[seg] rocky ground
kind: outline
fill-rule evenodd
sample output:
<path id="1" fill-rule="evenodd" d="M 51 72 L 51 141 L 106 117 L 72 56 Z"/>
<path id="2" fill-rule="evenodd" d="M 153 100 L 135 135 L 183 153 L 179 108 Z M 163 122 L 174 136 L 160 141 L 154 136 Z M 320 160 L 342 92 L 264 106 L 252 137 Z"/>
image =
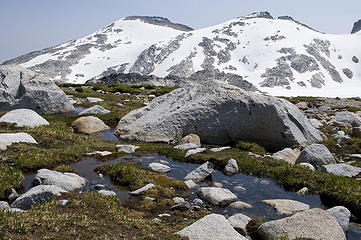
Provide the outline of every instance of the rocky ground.
<path id="1" fill-rule="evenodd" d="M 304 132 L 314 130 L 308 126 L 301 136 L 298 129 L 285 120 L 282 125 L 291 128 L 287 136 L 292 145 L 281 149 L 264 147 L 252 141 L 233 141 L 221 146 L 211 141 L 203 142 L 207 135 L 184 134 L 174 135 L 177 141 L 171 141 L 168 133 L 166 143 L 147 143 L 147 137 L 141 142 L 134 138 L 122 142 L 105 140 L 95 133 L 116 128 L 120 120 L 131 111 L 147 106 L 151 109 L 159 109 L 152 100 L 171 91 L 176 88 L 150 86 L 130 86 L 122 84 L 100 84 L 78 85 L 62 84 L 61 88 L 75 107 L 76 112 L 57 114 L 38 114 L 29 110 L 0 112 L 0 201 L 0 207 L 5 210 L 0 212 L 0 239 L 184 239 L 247 239 L 281 239 L 285 236 L 291 239 L 345 239 L 350 219 L 356 223 L 361 216 L 361 185 L 360 181 L 361 163 L 361 99 L 292 98 L 288 100 L 296 105 L 311 121 L 313 128 L 321 130 L 320 138 L 313 144 L 301 144 L 311 135 Z M 236 192 L 210 180 L 215 171 L 224 171 L 224 179 L 239 174 L 250 175 L 272 180 L 286 189 L 301 194 L 317 194 L 328 207 L 327 211 L 311 207 L 307 204 L 289 199 L 265 199 L 264 204 L 272 206 L 281 216 L 278 221 L 245 215 L 242 209 L 252 207 L 241 199 Z M 113 191 L 104 186 L 90 186 L 91 182 L 69 165 L 85 158 L 90 154 L 105 164 L 96 169 L 98 176 L 110 176 L 114 184 L 125 187 L 131 198 L 121 202 Z M 167 172 L 176 170 L 165 160 L 154 161 L 145 168 L 131 160 L 129 156 L 141 157 L 153 153 L 168 157 L 175 161 L 201 164 L 181 179 L 168 177 Z M 230 205 L 237 207 L 237 214 L 231 216 L 212 212 Z M 24 177 L 35 174 L 31 189 L 22 189 Z M 182 99 L 175 98 L 172 107 L 183 110 Z M 105 163 L 121 156 L 125 161 L 112 164 Z M 253 130 L 257 132 L 257 125 L 249 125 Z M 285 144 L 278 140 L 278 148 Z M 258 98 L 251 101 L 257 106 Z M 137 127 L 141 126 L 139 122 L 132 122 Z M 175 125 L 182 131 L 183 125 Z M 138 114 L 147 114 L 142 109 Z"/>

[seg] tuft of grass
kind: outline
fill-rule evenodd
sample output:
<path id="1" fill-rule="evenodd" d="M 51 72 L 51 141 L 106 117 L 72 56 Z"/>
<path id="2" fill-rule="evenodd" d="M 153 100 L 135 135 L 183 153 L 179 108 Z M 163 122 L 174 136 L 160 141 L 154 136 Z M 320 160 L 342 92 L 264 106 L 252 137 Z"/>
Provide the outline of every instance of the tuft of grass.
<path id="1" fill-rule="evenodd" d="M 15 213 L 0 211 L 0 239 L 27 239 L 31 240 L 40 239 L 106 239 L 148 239 L 152 240 L 159 239 L 167 240 L 176 239 L 185 239 L 173 234 L 173 233 L 194 222 L 195 218 L 189 218 L 189 220 L 179 219 L 175 217 L 167 218 L 167 221 L 157 222 L 152 219 L 147 217 L 144 213 L 129 209 L 121 205 L 120 200 L 113 196 L 106 196 L 96 193 L 75 193 L 71 194 L 65 194 L 60 198 L 69 200 L 68 204 L 63 207 L 57 206 L 57 199 L 35 206 L 30 211 L 23 213 Z"/>
<path id="2" fill-rule="evenodd" d="M 56 171 L 66 173 L 64 172 L 71 173 L 79 174 L 79 172 L 77 170 L 66 165 L 60 165 L 55 168 L 53 169 Z"/>
<path id="3" fill-rule="evenodd" d="M 235 148 L 237 148 L 241 150 L 250 152 L 258 154 L 265 154 L 266 152 L 266 150 L 261 146 L 256 143 L 252 142 L 249 142 L 239 141 Z"/>
<path id="4" fill-rule="evenodd" d="M 24 176 L 22 172 L 15 168 L 9 167 L 2 164 L 0 164 L 0 199 L 5 199 L 12 188 L 17 189 L 19 189 L 24 179 Z"/>

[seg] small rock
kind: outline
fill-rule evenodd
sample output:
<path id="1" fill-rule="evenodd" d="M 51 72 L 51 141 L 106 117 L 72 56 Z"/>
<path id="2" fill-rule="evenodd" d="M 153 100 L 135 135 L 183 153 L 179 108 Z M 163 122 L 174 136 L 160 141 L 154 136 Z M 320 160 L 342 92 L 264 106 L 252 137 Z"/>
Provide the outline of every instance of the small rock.
<path id="1" fill-rule="evenodd" d="M 134 153 L 137 149 L 141 148 L 140 147 L 132 145 L 116 145 L 116 148 L 118 152 L 122 152 L 127 154 Z"/>
<path id="2" fill-rule="evenodd" d="M 0 201 L 0 209 L 5 210 L 10 209 L 10 207 L 8 203 L 4 201 Z"/>
<path id="3" fill-rule="evenodd" d="M 66 206 L 69 201 L 67 200 L 60 200 L 57 202 L 60 207 Z"/>
<path id="4" fill-rule="evenodd" d="M 192 203 L 193 204 L 198 206 L 202 206 L 203 204 L 203 200 L 202 200 L 198 198 L 197 198 L 193 200 Z"/>
<path id="5" fill-rule="evenodd" d="M 204 152 L 205 150 L 206 152 L 206 148 L 195 148 L 197 149 L 192 149 L 187 151 L 185 155 L 185 157 L 188 157 L 195 154 Z"/>
<path id="6" fill-rule="evenodd" d="M 336 220 L 340 225 L 342 229 L 346 232 L 348 231 L 349 223 L 349 221 L 351 217 L 351 212 L 346 208 L 342 206 L 337 206 L 327 210 L 327 212 L 331 214 Z"/>
<path id="7" fill-rule="evenodd" d="M 79 115 L 88 115 L 95 114 L 104 115 L 110 113 L 110 111 L 106 109 L 99 105 L 94 105 L 96 106 L 91 107 L 87 109 L 86 109 L 78 114 Z"/>
<path id="8" fill-rule="evenodd" d="M 220 152 L 227 151 L 231 149 L 231 147 L 220 147 L 218 148 L 213 148 L 209 149 L 210 151 L 215 152 Z"/>
<path id="9" fill-rule="evenodd" d="M 165 164 L 169 164 L 169 162 L 164 160 L 159 160 L 160 163 Z"/>
<path id="10" fill-rule="evenodd" d="M 182 138 L 179 142 L 179 144 L 193 143 L 194 144 L 198 146 L 196 147 L 200 147 L 201 145 L 200 137 L 198 135 L 194 134 L 190 134 Z"/>
<path id="11" fill-rule="evenodd" d="M 114 191 L 104 190 L 100 190 L 97 192 L 105 196 L 116 196 L 116 193 Z"/>
<path id="12" fill-rule="evenodd" d="M 96 184 L 94 187 L 95 191 L 96 190 L 104 189 L 106 187 L 104 185 L 100 184 Z"/>
<path id="13" fill-rule="evenodd" d="M 239 232 L 241 231 L 242 234 L 246 235 L 247 231 L 246 227 L 248 223 L 252 220 L 251 218 L 243 214 L 239 213 L 239 214 L 234 215 L 228 218 L 228 221 L 233 227 L 235 229 Z"/>
<path id="14" fill-rule="evenodd" d="M 308 163 L 301 163 L 298 165 L 306 167 L 313 171 L 315 171 L 315 168 L 312 164 Z"/>
<path id="15" fill-rule="evenodd" d="M 149 163 L 149 168 L 156 172 L 163 173 L 165 173 L 171 171 L 171 168 L 169 166 L 159 163 L 151 163 L 150 165 Z"/>
<path id="16" fill-rule="evenodd" d="M 360 117 L 356 114 L 352 112 L 344 111 L 342 112 L 337 112 L 332 120 L 335 121 L 345 123 L 347 123 L 353 126 L 354 127 L 360 127 L 361 125 L 361 117 Z"/>
<path id="17" fill-rule="evenodd" d="M 18 208 L 11 208 L 6 211 L 13 212 L 19 212 L 17 213 L 22 212 L 27 212 L 23 210 Z"/>
<path id="18" fill-rule="evenodd" d="M 166 214 L 159 214 L 158 217 L 171 217 L 171 215 L 169 214 L 164 213 Z"/>
<path id="19" fill-rule="evenodd" d="M 335 164 L 323 165 L 321 168 L 322 171 L 325 172 L 334 174 L 340 176 L 344 176 L 349 177 L 351 178 L 356 176 L 361 173 L 361 168 L 352 166 L 344 163 L 340 163 L 342 164 Z"/>
<path id="20" fill-rule="evenodd" d="M 215 187 L 222 188 L 223 186 L 223 184 L 218 182 L 214 182 L 212 185 Z"/>
<path id="21" fill-rule="evenodd" d="M 188 143 L 184 144 L 178 145 L 174 147 L 176 149 L 185 150 L 198 148 L 198 146 L 196 144 L 192 143 Z"/>
<path id="22" fill-rule="evenodd" d="M 295 105 L 301 110 L 307 110 L 309 108 L 307 103 L 305 102 L 300 102 L 296 104 Z"/>
<path id="23" fill-rule="evenodd" d="M 185 177 L 185 180 L 201 181 L 205 179 L 208 176 L 214 172 L 213 165 L 212 163 L 208 162 L 206 162 L 196 169 L 190 173 Z"/>
<path id="24" fill-rule="evenodd" d="M 184 181 L 184 182 L 189 189 L 198 187 L 198 183 L 197 185 L 193 180 L 188 180 Z"/>
<path id="25" fill-rule="evenodd" d="M 280 151 L 275 153 L 272 157 L 277 160 L 283 160 L 289 163 L 290 164 L 295 164 L 295 163 L 301 152 L 298 148 L 294 149 L 294 150 L 290 148 L 286 148 Z"/>
<path id="26" fill-rule="evenodd" d="M 16 200 L 19 196 L 19 195 L 16 191 L 16 190 L 12 188 L 11 191 L 11 193 L 8 198 L 9 202 L 11 203 Z"/>
<path id="27" fill-rule="evenodd" d="M 184 198 L 178 197 L 174 197 L 172 200 L 176 203 L 178 204 L 184 202 L 185 202 Z"/>
<path id="28" fill-rule="evenodd" d="M 99 98 L 91 97 L 87 97 L 86 100 L 91 103 L 95 103 L 105 101 L 103 99 Z"/>
<path id="29" fill-rule="evenodd" d="M 99 155 L 104 157 L 105 156 L 111 155 L 112 153 L 113 152 L 105 151 L 94 151 L 96 152 L 87 153 L 86 155 L 88 156 Z"/>
<path id="30" fill-rule="evenodd" d="M 119 107 L 123 107 L 125 105 L 121 103 L 117 103 L 118 108 Z"/>
<path id="31" fill-rule="evenodd" d="M 81 117 L 74 121 L 71 125 L 73 129 L 77 132 L 79 132 L 87 134 L 92 134 L 98 132 L 107 130 L 111 129 L 110 127 L 106 125 L 103 121 L 96 117 L 92 116 L 88 116 L 86 117 Z"/>
<path id="32" fill-rule="evenodd" d="M 323 165 L 328 164 L 335 163 L 335 160 L 333 156 L 327 148 L 327 147 L 321 144 L 313 144 L 308 146 L 301 152 L 301 153 L 299 157 L 297 158 L 296 163 L 309 163 L 316 167 L 319 167 Z"/>
<path id="33" fill-rule="evenodd" d="M 146 197 L 143 199 L 151 201 L 155 201 L 157 199 L 150 197 Z"/>
<path id="34" fill-rule="evenodd" d="M 231 203 L 237 201 L 237 196 L 230 191 L 230 190 L 224 188 L 210 187 L 202 187 L 197 190 L 197 192 L 198 196 L 202 199 L 210 203 L 215 205 L 226 206 Z"/>
<path id="35" fill-rule="evenodd" d="M 137 190 L 130 192 L 130 194 L 135 195 L 140 195 L 147 191 L 148 190 L 154 187 L 155 187 L 155 185 L 151 183 L 148 184 Z"/>
<path id="36" fill-rule="evenodd" d="M 234 159 L 230 159 L 224 169 L 224 172 L 225 174 L 230 176 L 238 173 L 239 171 L 237 161 Z"/>
<path id="37" fill-rule="evenodd" d="M 306 204 L 297 201 L 286 199 L 273 199 L 271 200 L 263 200 L 262 202 L 266 203 L 266 204 L 270 205 L 276 209 L 278 214 L 295 214 L 295 213 L 307 210 L 311 209 L 310 208 L 310 206 Z"/>
<path id="38" fill-rule="evenodd" d="M 302 195 L 304 195 L 308 193 L 308 188 L 306 187 L 304 187 L 298 191 L 297 190 L 297 194 Z"/>
<path id="39" fill-rule="evenodd" d="M 236 191 L 246 191 L 246 190 L 243 186 L 239 185 L 237 186 L 235 186 L 234 189 Z"/>
<path id="40" fill-rule="evenodd" d="M 28 109 L 17 109 L 9 112 L 4 115 L 0 118 L 0 122 L 12 123 L 16 123 L 16 127 L 26 127 L 33 128 L 44 125 L 49 125 L 49 122 L 39 115 L 39 114 L 32 110 Z"/>
<path id="41" fill-rule="evenodd" d="M 253 207 L 252 205 L 241 201 L 238 201 L 231 203 L 229 206 L 236 209 L 248 209 Z"/>
<path id="42" fill-rule="evenodd" d="M 262 185 L 267 185 L 271 183 L 267 180 L 264 179 L 260 181 L 261 186 Z"/>

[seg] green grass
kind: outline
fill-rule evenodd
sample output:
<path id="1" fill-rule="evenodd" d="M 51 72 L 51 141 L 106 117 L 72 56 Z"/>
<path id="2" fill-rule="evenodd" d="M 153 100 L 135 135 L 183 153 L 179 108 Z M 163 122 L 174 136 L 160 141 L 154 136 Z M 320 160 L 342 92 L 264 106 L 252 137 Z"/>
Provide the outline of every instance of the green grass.
<path id="1" fill-rule="evenodd" d="M 265 154 L 266 152 L 266 151 L 263 147 L 258 145 L 258 144 L 251 142 L 249 142 L 239 141 L 235 148 L 237 148 L 241 150 L 250 152 L 258 154 Z"/>
<path id="2" fill-rule="evenodd" d="M 24 177 L 23 173 L 15 168 L 10 167 L 0 164 L 0 200 L 5 199 L 11 189 L 11 188 L 18 189 L 20 188 L 23 181 Z"/>
<path id="3" fill-rule="evenodd" d="M 132 210 L 122 206 L 119 200 L 113 196 L 103 196 L 97 193 L 78 193 L 74 194 L 63 195 L 61 199 L 68 199 L 69 203 L 63 207 L 58 207 L 56 198 L 50 201 L 39 205 L 34 206 L 31 210 L 25 213 L 12 213 L 0 211 L 0 239 L 11 239 L 15 240 L 26 239 L 32 240 L 43 239 L 104 239 L 170 239 L 184 239 L 172 233 L 180 230 L 185 226 L 191 224 L 196 218 L 189 218 L 185 220 L 176 215 L 166 219 L 168 221 L 157 222 L 148 217 L 145 213 Z"/>

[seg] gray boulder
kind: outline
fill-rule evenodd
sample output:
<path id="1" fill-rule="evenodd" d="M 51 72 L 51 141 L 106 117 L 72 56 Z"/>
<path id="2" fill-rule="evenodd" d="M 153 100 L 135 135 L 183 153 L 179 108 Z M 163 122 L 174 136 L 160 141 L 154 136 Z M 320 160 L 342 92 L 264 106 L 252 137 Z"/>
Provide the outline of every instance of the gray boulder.
<path id="1" fill-rule="evenodd" d="M 0 122 L 12 123 L 16 123 L 16 127 L 26 127 L 33 128 L 44 125 L 49 125 L 49 122 L 46 120 L 44 118 L 34 111 L 29 109 L 17 109 L 9 112 L 4 115 L 0 118 Z"/>
<path id="2" fill-rule="evenodd" d="M 205 201 L 206 201 L 214 205 L 226 206 L 233 202 L 237 201 L 237 196 L 234 194 L 229 190 L 224 188 L 212 187 L 202 187 L 197 190 L 197 192 L 198 196 Z"/>
<path id="3" fill-rule="evenodd" d="M 77 132 L 85 133 L 87 134 L 91 134 L 111 129 L 110 127 L 105 124 L 102 120 L 96 117 L 92 116 L 88 116 L 86 117 L 81 117 L 75 120 L 71 125 L 73 129 Z"/>
<path id="4" fill-rule="evenodd" d="M 354 113 L 352 112 L 345 111 L 341 112 L 337 112 L 332 120 L 338 122 L 347 123 L 353 126 L 354 127 L 360 127 L 361 125 L 361 117 Z"/>
<path id="5" fill-rule="evenodd" d="M 333 156 L 327 148 L 327 147 L 321 144 L 313 144 L 309 146 L 308 146 L 303 150 L 298 158 L 297 157 L 296 163 L 309 163 L 313 165 L 315 167 L 319 167 L 323 165 L 336 163 L 335 162 L 335 160 Z"/>
<path id="6" fill-rule="evenodd" d="M 230 159 L 224 169 L 224 172 L 225 174 L 230 176 L 238 173 L 239 171 L 237 161 L 234 159 Z"/>
<path id="7" fill-rule="evenodd" d="M 0 150 L 6 150 L 8 146 L 9 146 L 15 143 L 28 143 L 37 144 L 36 140 L 33 137 L 26 133 L 4 133 L 0 134 Z"/>
<path id="8" fill-rule="evenodd" d="M 62 193 L 66 193 L 67 191 L 63 189 L 56 186 L 50 185 L 40 185 L 33 188 L 32 188 L 15 200 L 11 205 L 12 208 L 17 208 L 25 210 L 30 209 L 32 205 L 47 201 L 52 197 L 57 196 L 57 197 L 61 196 Z"/>
<path id="9" fill-rule="evenodd" d="M 206 162 L 196 169 L 188 174 L 185 178 L 185 180 L 201 181 L 205 179 L 208 176 L 214 172 L 213 165 L 212 163 L 208 162 Z"/>
<path id="10" fill-rule="evenodd" d="M 5 210 L 10 209 L 10 207 L 8 203 L 4 201 L 0 201 L 0 210 Z"/>
<path id="11" fill-rule="evenodd" d="M 252 220 L 251 218 L 243 214 L 239 213 L 240 214 L 236 214 L 228 218 L 228 221 L 232 226 L 235 229 L 239 232 L 246 235 L 247 231 L 246 227 L 248 223 Z"/>
<path id="12" fill-rule="evenodd" d="M 39 113 L 47 113 L 70 112 L 75 110 L 65 94 L 56 84 L 45 76 L 17 65 L 0 65 L 0 111 L 7 111 L 15 109 L 24 108 L 31 109 Z"/>
<path id="13" fill-rule="evenodd" d="M 189 226 L 178 232 L 177 234 L 184 237 L 188 237 L 191 240 L 248 240 L 238 233 L 227 220 L 224 216 L 217 214 L 211 214 L 206 216 Z"/>
<path id="14" fill-rule="evenodd" d="M 342 164 L 333 164 L 325 165 L 321 167 L 321 170 L 325 172 L 334 174 L 336 175 L 349 177 L 351 178 L 356 176 L 361 173 L 361 168 L 352 166 L 344 163 L 340 163 Z"/>
<path id="15" fill-rule="evenodd" d="M 150 169 L 156 172 L 163 173 L 165 173 L 171 171 L 171 168 L 169 166 L 159 163 L 157 163 L 153 162 L 155 163 L 150 163 L 149 166 Z"/>
<path id="16" fill-rule="evenodd" d="M 285 100 L 249 92 L 223 82 L 208 80 L 206 84 L 201 80 L 197 83 L 191 82 L 183 88 L 177 89 L 168 94 L 156 98 L 147 106 L 131 112 L 121 119 L 114 133 L 122 140 L 136 140 L 150 142 L 172 142 L 177 141 L 189 133 L 196 133 L 204 143 L 215 144 L 225 144 L 242 140 L 254 141 L 261 145 L 276 148 L 282 148 L 291 146 L 295 144 L 304 144 L 322 140 L 320 133 L 313 127 L 305 116 L 296 106 Z"/>
<path id="17" fill-rule="evenodd" d="M 349 222 L 351 217 L 351 212 L 346 208 L 342 206 L 337 206 L 327 210 L 327 212 L 333 216 L 340 225 L 342 229 L 346 232 L 347 232 L 349 226 Z"/>
<path id="18" fill-rule="evenodd" d="M 346 240 L 345 234 L 340 226 L 333 216 L 328 213 L 324 210 L 315 208 L 316 209 L 312 209 L 298 213 L 290 217 L 285 218 L 278 220 L 270 221 L 263 224 L 259 227 L 258 232 L 263 239 L 280 239 L 284 237 L 291 240 L 298 238 L 304 238 L 326 240 Z"/>
<path id="19" fill-rule="evenodd" d="M 311 207 L 307 204 L 302 203 L 294 200 L 284 199 L 273 199 L 271 200 L 265 200 L 261 201 L 275 208 L 276 209 L 278 214 L 295 214 L 295 213 L 307 210 L 311 209 L 309 208 Z"/>
<path id="20" fill-rule="evenodd" d="M 101 106 L 97 105 L 94 106 L 89 108 L 84 110 L 85 111 L 80 112 L 79 115 L 86 115 L 97 114 L 102 115 L 110 113 L 110 111 L 106 109 Z"/>
<path id="21" fill-rule="evenodd" d="M 34 184 L 37 185 L 53 185 L 61 188 L 65 190 L 70 192 L 73 191 L 80 190 L 84 187 L 86 183 L 86 179 L 85 179 L 74 173 L 61 173 L 56 171 L 52 171 L 47 169 L 40 169 L 42 170 L 38 170 L 34 180 Z"/>
<path id="22" fill-rule="evenodd" d="M 179 144 L 184 144 L 189 143 L 196 144 L 198 148 L 199 146 L 200 148 L 201 144 L 200 137 L 198 135 L 194 134 L 190 134 L 182 138 L 179 142 Z"/>

